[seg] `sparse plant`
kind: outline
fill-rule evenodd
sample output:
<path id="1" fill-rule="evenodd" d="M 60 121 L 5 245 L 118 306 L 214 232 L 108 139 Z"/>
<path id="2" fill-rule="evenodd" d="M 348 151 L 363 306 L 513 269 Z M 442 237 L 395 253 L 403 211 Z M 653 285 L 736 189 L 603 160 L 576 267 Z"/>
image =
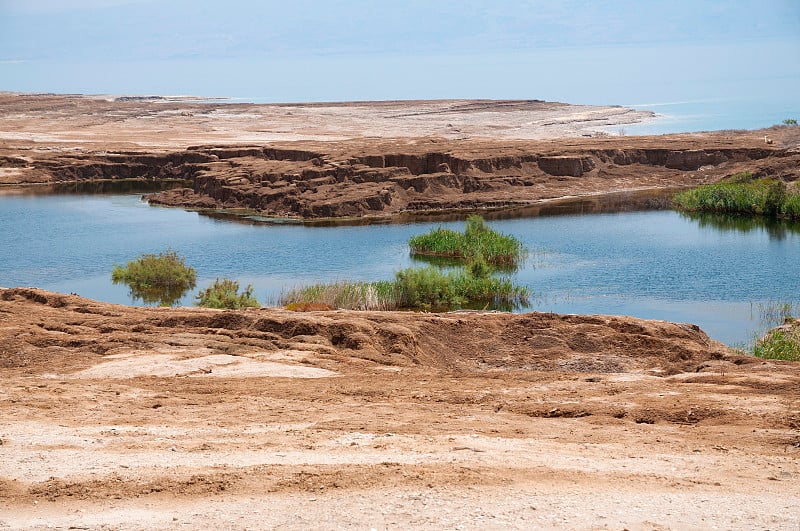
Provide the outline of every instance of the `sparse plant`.
<path id="1" fill-rule="evenodd" d="M 197 305 L 203 307 L 221 309 L 239 309 L 260 306 L 256 298 L 253 294 L 253 285 L 249 285 L 239 294 L 239 282 L 225 278 L 221 279 L 217 278 L 212 285 L 201 291 L 197 296 Z"/>
<path id="2" fill-rule="evenodd" d="M 782 123 L 787 126 L 798 126 L 798 121 L 795 119 L 784 119 Z"/>
<path id="3" fill-rule="evenodd" d="M 128 285 L 131 297 L 135 299 L 140 299 L 146 304 L 158 304 L 166 306 L 171 306 L 177 303 L 186 292 L 194 288 L 196 284 L 196 271 L 191 267 L 186 265 L 184 259 L 174 251 L 168 250 L 158 254 L 142 254 L 136 260 L 130 261 L 124 266 L 115 265 L 112 271 L 112 283 L 117 284 L 124 284 Z"/>

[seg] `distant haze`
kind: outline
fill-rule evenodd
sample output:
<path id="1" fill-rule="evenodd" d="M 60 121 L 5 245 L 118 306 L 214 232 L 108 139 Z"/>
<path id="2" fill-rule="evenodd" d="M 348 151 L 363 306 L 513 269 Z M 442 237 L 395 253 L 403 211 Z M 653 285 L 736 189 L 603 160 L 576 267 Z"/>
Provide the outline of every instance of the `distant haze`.
<path id="1" fill-rule="evenodd" d="M 759 98 L 765 106 L 720 111 L 723 115 L 750 112 L 766 121 L 800 112 L 800 4 L 797 0 L 721 1 L 699 0 L 536 1 L 412 0 L 391 3 L 369 0 L 226 2 L 131 0 L 0 0 L 0 90 L 129 94 L 183 94 L 232 97 L 264 102 L 451 98 L 542 99 L 580 103 L 643 105 Z"/>

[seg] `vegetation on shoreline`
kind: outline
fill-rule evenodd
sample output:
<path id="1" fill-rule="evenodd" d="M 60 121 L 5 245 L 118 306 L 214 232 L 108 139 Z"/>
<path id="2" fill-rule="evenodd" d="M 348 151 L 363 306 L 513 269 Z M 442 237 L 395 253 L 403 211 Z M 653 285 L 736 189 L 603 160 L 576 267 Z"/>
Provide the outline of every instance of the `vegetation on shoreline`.
<path id="1" fill-rule="evenodd" d="M 298 311 L 333 309 L 364 310 L 391 310 L 397 308 L 394 293 L 394 285 L 388 281 L 365 282 L 337 281 L 332 283 L 322 283 L 296 287 L 280 295 L 278 303 L 288 309 Z"/>
<path id="2" fill-rule="evenodd" d="M 248 285 L 243 292 L 239 293 L 239 282 L 225 278 L 221 279 L 217 278 L 212 285 L 201 291 L 197 296 L 197 305 L 203 307 L 221 309 L 239 309 L 251 307 L 259 307 L 260 305 L 254 295 L 252 285 Z"/>
<path id="3" fill-rule="evenodd" d="M 765 359 L 773 359 L 793 361 L 800 361 L 800 324 L 794 319 L 788 319 L 785 325 L 769 331 L 766 335 L 756 342 L 753 348 L 753 354 L 757 357 Z"/>
<path id="4" fill-rule="evenodd" d="M 796 191 L 796 187 L 789 188 L 785 183 L 776 179 L 753 179 L 752 174 L 746 172 L 734 175 L 720 183 L 702 186 L 677 194 L 673 199 L 673 207 L 688 212 L 708 212 L 770 217 L 796 220 L 800 219 L 800 192 Z"/>
<path id="5" fill-rule="evenodd" d="M 527 288 L 514 285 L 508 276 L 495 276 L 496 269 L 512 270 L 519 266 L 526 255 L 521 243 L 513 237 L 502 235 L 490 229 L 481 217 L 469 216 L 464 233 L 443 229 L 436 229 L 425 235 L 412 237 L 409 242 L 412 254 L 448 258 L 461 264 L 455 270 L 447 271 L 433 265 L 407 268 L 396 273 L 393 281 L 367 282 L 340 282 L 299 287 L 281 295 L 279 302 L 288 308 L 297 309 L 329 307 L 334 308 L 364 310 L 416 309 L 437 311 L 471 307 L 509 310 L 527 303 L 529 295 Z"/>
<path id="6" fill-rule="evenodd" d="M 325 309 L 373 310 L 381 311 L 403 309 L 438 311 L 470 307 L 510 310 L 528 302 L 529 293 L 527 288 L 514 285 L 508 277 L 475 277 L 465 270 L 446 272 L 432 266 L 418 268 L 408 268 L 397 272 L 393 281 L 362 282 L 341 281 L 333 283 L 297 287 L 281 295 L 278 303 L 290 310 Z"/>
<path id="7" fill-rule="evenodd" d="M 524 260 L 526 255 L 525 250 L 520 241 L 512 236 L 499 233 L 490 228 L 480 216 L 473 215 L 467 218 L 464 233 L 442 228 L 433 229 L 428 233 L 412 237 L 409 241 L 409 245 L 412 256 L 444 257 L 468 262 L 481 256 L 489 265 L 516 269 Z"/>
<path id="8" fill-rule="evenodd" d="M 186 265 L 184 259 L 171 249 L 157 255 L 153 254 L 142 254 L 135 260 L 129 261 L 125 266 L 115 265 L 112 271 L 112 283 L 117 284 L 124 284 L 128 285 L 131 297 L 135 299 L 140 299 L 146 304 L 159 304 L 165 306 L 175 305 L 183 296 L 186 292 L 194 288 L 196 284 L 196 271 L 191 267 Z"/>
<path id="9" fill-rule="evenodd" d="M 751 344 L 740 349 L 744 352 L 763 359 L 772 359 L 794 361 L 800 361 L 800 319 L 792 317 L 800 312 L 800 304 L 792 302 L 780 301 L 767 301 L 769 302 L 753 304 L 752 311 L 757 313 L 761 326 L 761 330 L 767 329 L 766 333 L 756 333 Z"/>

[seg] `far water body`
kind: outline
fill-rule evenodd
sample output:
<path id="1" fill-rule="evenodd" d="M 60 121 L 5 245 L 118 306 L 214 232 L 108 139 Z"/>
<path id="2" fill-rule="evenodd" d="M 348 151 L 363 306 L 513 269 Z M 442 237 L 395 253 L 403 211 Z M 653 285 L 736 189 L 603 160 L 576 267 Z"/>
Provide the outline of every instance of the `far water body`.
<path id="1" fill-rule="evenodd" d="M 251 224 L 220 220 L 189 211 L 148 206 L 136 195 L 25 195 L 0 197 L 0 287 L 33 286 L 120 304 L 135 304 L 124 286 L 114 286 L 110 280 L 111 269 L 143 253 L 158 253 L 170 247 L 198 271 L 198 289 L 224 276 L 252 285 L 261 303 L 275 303 L 282 289 L 315 282 L 391 279 L 396 271 L 413 264 L 406 244 L 409 237 L 439 225 L 460 229 L 462 222 L 435 222 L 358 226 L 318 227 L 284 224 Z M 492 221 L 491 227 L 519 238 L 532 253 L 525 267 L 514 276 L 516 281 L 529 287 L 533 294 L 529 310 L 587 314 L 614 314 L 699 324 L 714 339 L 733 345 L 748 343 L 760 327 L 757 305 L 777 301 L 798 303 L 800 289 L 800 226 L 744 224 L 729 220 L 723 223 L 692 219 L 671 211 L 638 212 L 523 218 Z M 183 305 L 192 305 L 197 289 L 182 300 Z"/>

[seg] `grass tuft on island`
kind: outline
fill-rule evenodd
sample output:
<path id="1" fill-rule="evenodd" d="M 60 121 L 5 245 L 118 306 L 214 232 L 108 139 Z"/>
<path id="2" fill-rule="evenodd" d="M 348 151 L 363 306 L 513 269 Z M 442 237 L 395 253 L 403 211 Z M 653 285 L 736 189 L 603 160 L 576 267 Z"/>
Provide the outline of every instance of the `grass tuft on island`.
<path id="1" fill-rule="evenodd" d="M 409 241 L 409 245 L 412 256 L 442 257 L 456 259 L 462 261 L 470 261 L 479 256 L 492 266 L 516 269 L 523 262 L 526 256 L 525 250 L 520 241 L 512 236 L 499 233 L 490 228 L 481 216 L 469 216 L 466 221 L 464 233 L 439 227 L 425 234 L 412 237 Z"/>
<path id="2" fill-rule="evenodd" d="M 736 174 L 717 184 L 705 185 L 677 194 L 673 199 L 673 205 L 676 209 L 689 212 L 704 212 L 723 213 L 800 220 L 800 193 L 795 185 L 790 188 L 780 180 L 767 178 L 755 180 L 749 172 Z"/>

